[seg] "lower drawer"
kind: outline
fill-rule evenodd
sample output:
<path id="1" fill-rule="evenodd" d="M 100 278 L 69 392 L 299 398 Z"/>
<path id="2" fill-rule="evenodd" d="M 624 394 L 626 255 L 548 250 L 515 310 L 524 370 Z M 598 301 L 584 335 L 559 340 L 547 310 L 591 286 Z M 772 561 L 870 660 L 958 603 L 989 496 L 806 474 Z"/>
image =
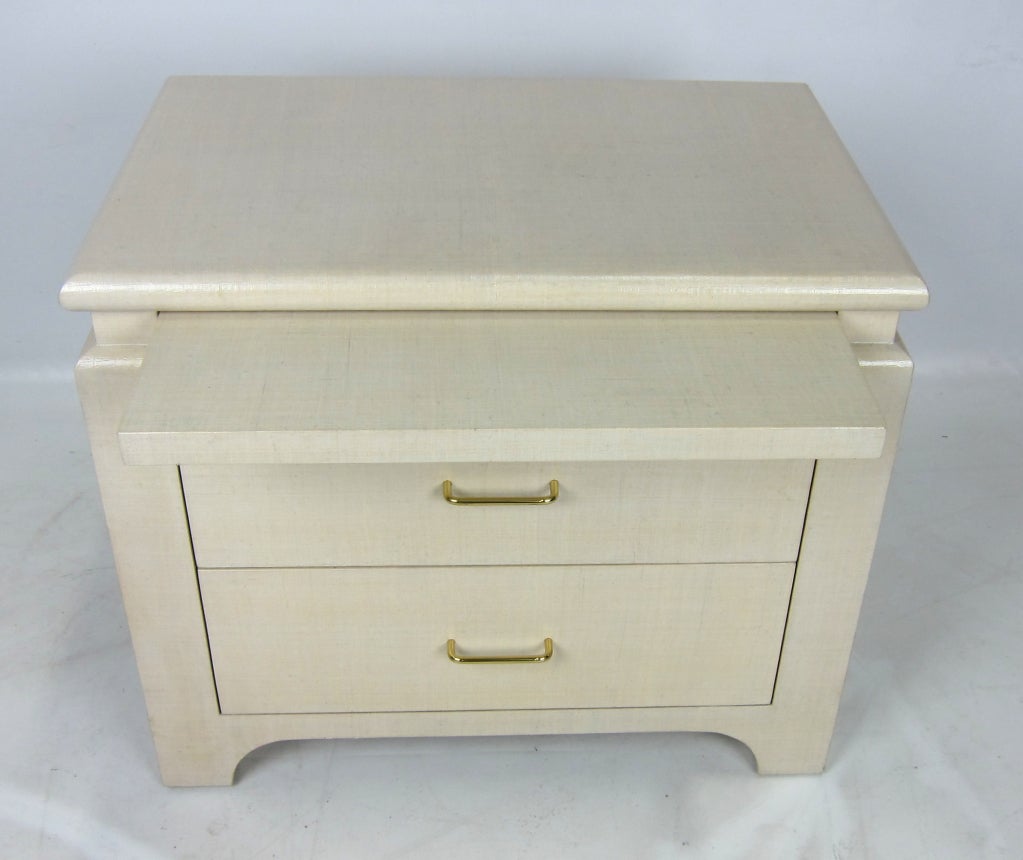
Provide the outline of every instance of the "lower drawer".
<path id="1" fill-rule="evenodd" d="M 771 700 L 793 576 L 793 564 L 759 564 L 580 566 L 465 568 L 200 570 L 200 583 L 221 710 L 230 714 L 768 704 Z M 553 640 L 553 657 L 542 663 L 455 663 L 447 655 L 448 639 L 462 656 L 540 654 L 546 637 Z"/>

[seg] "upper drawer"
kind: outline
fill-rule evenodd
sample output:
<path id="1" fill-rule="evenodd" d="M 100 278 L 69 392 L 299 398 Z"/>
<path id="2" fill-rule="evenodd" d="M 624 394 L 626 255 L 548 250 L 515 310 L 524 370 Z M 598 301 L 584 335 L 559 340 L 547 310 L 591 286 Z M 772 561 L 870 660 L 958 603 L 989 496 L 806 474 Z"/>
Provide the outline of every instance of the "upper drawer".
<path id="1" fill-rule="evenodd" d="M 885 426 L 834 314 L 505 313 L 355 313 L 161 314 L 120 429 L 121 449 L 128 463 L 421 463 L 854 458 L 880 455 Z"/>
<path id="2" fill-rule="evenodd" d="M 797 557 L 813 461 L 770 461 L 494 464 L 382 464 L 183 466 L 181 470 L 195 554 L 200 567 L 547 564 L 792 561 Z M 455 494 L 477 497 L 541 496 L 552 478 L 560 483 L 557 501 L 538 505 L 451 505 L 444 500 L 442 483 L 450 479 Z"/>

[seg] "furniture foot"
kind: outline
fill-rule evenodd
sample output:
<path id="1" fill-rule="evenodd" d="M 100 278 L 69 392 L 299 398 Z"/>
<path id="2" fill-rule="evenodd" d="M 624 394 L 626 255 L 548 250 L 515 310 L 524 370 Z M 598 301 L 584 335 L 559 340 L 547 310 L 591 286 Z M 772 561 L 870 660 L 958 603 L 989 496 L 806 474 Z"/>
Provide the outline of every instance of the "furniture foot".
<path id="1" fill-rule="evenodd" d="M 751 750 L 756 761 L 757 772 L 762 775 L 783 775 L 820 774 L 825 768 L 831 731 L 822 733 L 822 737 L 818 738 L 811 736 L 772 737 L 754 741 L 745 738 L 741 739 Z"/>
<path id="2" fill-rule="evenodd" d="M 248 753 L 248 749 L 238 751 L 227 743 L 204 743 L 202 734 L 198 732 L 185 738 L 155 738 L 162 782 L 170 787 L 229 786 L 233 784 L 237 767 L 241 759 Z M 212 734 L 205 739 L 211 740 L 216 736 Z"/>

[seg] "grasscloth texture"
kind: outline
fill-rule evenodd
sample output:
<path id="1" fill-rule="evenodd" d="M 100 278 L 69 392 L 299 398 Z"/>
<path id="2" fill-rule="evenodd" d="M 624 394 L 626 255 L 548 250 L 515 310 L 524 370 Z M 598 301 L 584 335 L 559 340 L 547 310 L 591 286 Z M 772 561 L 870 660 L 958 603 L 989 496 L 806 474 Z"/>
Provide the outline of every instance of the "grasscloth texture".
<path id="1" fill-rule="evenodd" d="M 768 704 L 771 698 L 792 580 L 793 564 L 534 567 L 358 569 L 340 570 L 200 570 L 200 580 L 221 707 L 225 713 L 293 713 L 430 710 L 435 711 L 659 706 Z M 545 664 L 472 666 L 452 664 L 443 651 L 448 637 L 469 653 L 529 653 L 549 635 L 558 650 Z"/>
<path id="2" fill-rule="evenodd" d="M 896 334 L 898 312 L 924 302 L 925 288 L 807 89 L 794 85 L 579 82 L 184 79 L 169 82 L 63 290 L 65 305 L 96 310 L 96 333 L 79 360 L 78 379 L 161 769 L 167 784 L 230 784 L 239 758 L 262 743 L 304 737 L 695 730 L 728 733 L 752 747 L 761 773 L 812 773 L 824 767 L 913 368 Z M 538 508 L 458 508 L 445 503 L 438 484 L 449 479 L 465 494 L 536 495 L 554 478 L 562 483 L 558 502 Z M 449 638 L 468 654 L 531 652 L 548 636 L 556 643 L 545 664 L 454 665 L 444 651 Z"/>
<path id="3" fill-rule="evenodd" d="M 798 552 L 813 466 L 811 460 L 697 461 L 676 460 L 649 462 L 480 463 L 181 466 L 197 563 L 201 567 L 307 566 L 416 565 L 603 564 L 795 561 Z M 560 482 L 560 496 L 554 504 L 535 506 L 453 506 L 445 502 L 440 485 L 449 478 L 466 494 L 507 496 L 541 491 L 552 477 Z"/>
<path id="4" fill-rule="evenodd" d="M 919 275 L 808 88 L 797 84 L 619 81 L 178 78 L 169 80 L 84 245 L 61 297 L 66 307 L 91 310 L 500 309 L 874 310 L 919 308 L 927 298 Z"/>
<path id="5" fill-rule="evenodd" d="M 147 352 L 142 379 L 121 426 L 121 448 L 130 463 L 275 463 L 714 459 L 782 459 L 878 456 L 885 428 L 835 314 L 427 313 L 405 313 L 161 314 Z"/>

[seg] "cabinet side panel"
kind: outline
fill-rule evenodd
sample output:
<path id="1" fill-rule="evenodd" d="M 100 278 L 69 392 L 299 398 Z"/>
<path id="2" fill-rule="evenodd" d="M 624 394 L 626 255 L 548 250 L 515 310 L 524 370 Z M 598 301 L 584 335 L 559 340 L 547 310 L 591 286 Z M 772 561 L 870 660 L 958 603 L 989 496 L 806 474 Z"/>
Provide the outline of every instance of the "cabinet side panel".
<path id="1" fill-rule="evenodd" d="M 750 742 L 762 773 L 806 773 L 824 769 L 884 504 L 912 374 L 912 362 L 899 343 L 891 345 L 867 345 L 856 348 L 862 371 L 886 420 L 887 436 L 883 455 L 877 460 L 819 460 L 814 475 L 770 719 L 764 721 Z"/>
<path id="2" fill-rule="evenodd" d="M 120 456 L 116 433 L 127 397 L 134 386 L 144 351 L 140 346 L 97 346 L 91 336 L 76 367 L 76 380 L 85 415 L 117 571 L 164 781 L 169 784 L 230 783 L 238 755 L 218 739 L 214 726 L 220 716 L 212 676 L 194 563 L 184 510 L 178 470 L 172 466 L 126 467 Z"/>

